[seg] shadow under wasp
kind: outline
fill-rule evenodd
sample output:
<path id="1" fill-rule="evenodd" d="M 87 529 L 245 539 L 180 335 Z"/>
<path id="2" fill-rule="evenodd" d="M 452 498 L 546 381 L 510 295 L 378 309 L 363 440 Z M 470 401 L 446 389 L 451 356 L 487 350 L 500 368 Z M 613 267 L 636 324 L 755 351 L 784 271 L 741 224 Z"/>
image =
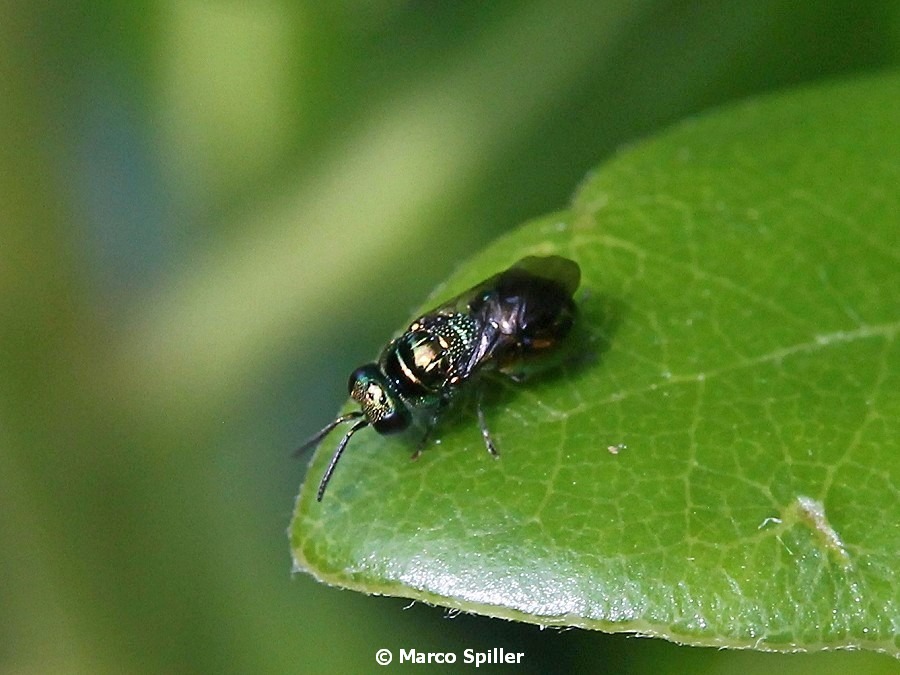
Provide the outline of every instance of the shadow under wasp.
<path id="1" fill-rule="evenodd" d="M 321 501 L 337 464 L 351 437 L 359 430 L 371 425 L 380 435 L 400 432 L 415 424 L 425 430 L 415 457 L 421 451 L 442 414 L 462 387 L 484 372 L 496 372 L 518 380 L 543 361 L 538 358 L 554 350 L 572 329 L 577 313 L 573 295 L 580 282 L 580 268 L 574 261 L 560 256 L 525 257 L 512 266 L 415 319 L 401 335 L 387 344 L 376 361 L 357 368 L 349 377 L 348 392 L 360 408 L 335 419 L 296 450 L 295 456 L 319 444 L 326 435 L 343 423 L 354 422 L 341 439 L 319 484 L 316 500 Z M 476 407 L 479 425 L 487 451 L 496 457 L 497 452 L 487 427 L 479 396 Z"/>

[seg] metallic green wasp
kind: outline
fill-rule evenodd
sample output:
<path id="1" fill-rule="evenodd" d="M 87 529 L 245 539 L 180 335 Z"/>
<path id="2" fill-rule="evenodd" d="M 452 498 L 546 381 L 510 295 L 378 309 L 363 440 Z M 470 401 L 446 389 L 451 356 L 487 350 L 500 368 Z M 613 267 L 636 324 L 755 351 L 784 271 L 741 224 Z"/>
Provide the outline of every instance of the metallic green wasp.
<path id="1" fill-rule="evenodd" d="M 332 421 L 299 448 L 297 454 L 319 444 L 324 437 L 342 423 L 354 421 L 339 443 L 318 488 L 317 498 L 320 502 L 336 466 L 351 437 L 362 428 L 372 426 L 380 435 L 404 431 L 414 423 L 424 429 L 421 448 L 443 412 L 463 386 L 478 379 L 479 374 L 492 371 L 518 378 L 536 358 L 553 350 L 571 330 L 577 313 L 572 296 L 580 283 L 580 268 L 574 261 L 558 256 L 526 258 L 414 320 L 403 334 L 391 341 L 382 351 L 377 361 L 357 368 L 350 376 L 348 387 L 350 395 L 361 407 Z M 479 398 L 478 420 L 487 450 L 493 455 L 497 454 L 485 421 Z"/>

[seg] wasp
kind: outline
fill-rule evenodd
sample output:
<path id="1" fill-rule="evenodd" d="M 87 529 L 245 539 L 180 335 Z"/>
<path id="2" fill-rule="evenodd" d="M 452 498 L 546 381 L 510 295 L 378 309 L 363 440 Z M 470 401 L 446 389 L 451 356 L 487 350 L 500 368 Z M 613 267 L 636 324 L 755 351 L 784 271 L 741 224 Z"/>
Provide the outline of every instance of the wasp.
<path id="1" fill-rule="evenodd" d="M 413 424 L 425 430 L 416 457 L 443 413 L 463 386 L 485 373 L 496 372 L 518 381 L 546 360 L 538 358 L 553 351 L 571 330 L 577 315 L 573 295 L 580 283 L 580 268 L 573 260 L 557 256 L 523 258 L 513 265 L 415 319 L 404 332 L 386 345 L 376 361 L 359 367 L 350 375 L 348 386 L 350 396 L 361 408 L 338 417 L 305 442 L 294 454 L 299 454 L 317 445 L 340 424 L 354 422 L 341 439 L 319 484 L 316 500 L 321 501 L 337 464 L 352 436 L 369 425 L 379 434 L 392 434 L 406 430 Z M 496 457 L 497 452 L 488 430 L 479 397 L 477 407 L 479 426 L 488 452 Z"/>

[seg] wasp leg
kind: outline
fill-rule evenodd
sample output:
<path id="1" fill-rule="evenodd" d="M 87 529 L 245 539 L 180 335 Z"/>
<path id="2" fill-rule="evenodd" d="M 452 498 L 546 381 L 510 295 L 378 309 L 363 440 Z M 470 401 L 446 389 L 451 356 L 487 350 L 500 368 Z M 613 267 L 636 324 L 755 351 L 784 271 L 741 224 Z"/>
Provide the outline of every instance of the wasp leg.
<path id="1" fill-rule="evenodd" d="M 427 445 L 433 431 L 439 419 L 439 415 L 435 414 L 427 425 L 423 434 L 414 452 L 411 457 L 411 460 L 416 460 L 420 456 Z"/>
<path id="2" fill-rule="evenodd" d="M 412 460 L 417 460 L 422 453 L 430 437 L 431 430 L 429 427 L 423 435 L 416 448 L 410 458 Z"/>
<path id="3" fill-rule="evenodd" d="M 495 458 L 499 456 L 488 429 L 484 412 L 482 406 L 482 392 L 479 391 L 476 403 L 476 407 L 480 430 L 487 450 Z"/>

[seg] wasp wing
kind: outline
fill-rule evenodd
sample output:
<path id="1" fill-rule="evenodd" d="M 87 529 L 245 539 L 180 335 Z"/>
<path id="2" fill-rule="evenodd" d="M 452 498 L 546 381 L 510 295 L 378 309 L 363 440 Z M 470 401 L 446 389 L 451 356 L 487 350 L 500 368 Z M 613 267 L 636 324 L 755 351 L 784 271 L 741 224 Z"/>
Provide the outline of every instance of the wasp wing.
<path id="1" fill-rule="evenodd" d="M 478 328 L 471 346 L 471 352 L 458 369 L 460 379 L 466 379 L 482 368 L 488 366 L 504 371 L 552 347 L 570 331 L 576 312 L 572 296 L 580 283 L 580 269 L 574 261 L 558 256 L 523 258 L 507 270 L 493 276 L 435 309 L 433 313 L 447 314 L 464 313 L 475 321 Z"/>
<path id="2" fill-rule="evenodd" d="M 521 269 L 536 277 L 557 283 L 565 292 L 569 298 L 573 296 L 580 283 L 580 268 L 577 263 L 570 259 L 559 256 L 529 256 L 518 261 L 510 269 Z"/>
<path id="3" fill-rule="evenodd" d="M 529 256 L 521 259 L 505 271 L 498 273 L 448 300 L 425 314 L 435 314 L 470 313 L 472 302 L 485 293 L 497 288 L 500 280 L 505 277 L 520 276 L 517 272 L 523 272 L 530 276 L 557 284 L 568 297 L 572 298 L 580 283 L 580 268 L 576 262 L 560 256 Z"/>

